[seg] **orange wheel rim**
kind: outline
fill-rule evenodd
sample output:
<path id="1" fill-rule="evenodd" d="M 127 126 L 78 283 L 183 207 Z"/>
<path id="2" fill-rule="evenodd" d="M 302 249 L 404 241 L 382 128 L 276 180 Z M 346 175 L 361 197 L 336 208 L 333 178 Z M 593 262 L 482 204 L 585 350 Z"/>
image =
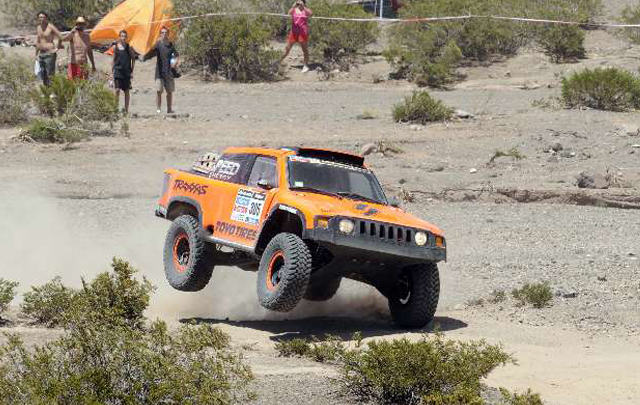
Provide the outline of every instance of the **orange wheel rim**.
<path id="1" fill-rule="evenodd" d="M 186 271 L 190 260 L 190 247 L 188 237 L 185 233 L 180 233 L 175 239 L 173 247 L 173 259 L 176 270 L 180 273 Z"/>
<path id="2" fill-rule="evenodd" d="M 272 258 L 270 261 L 267 273 L 266 282 L 267 288 L 272 291 L 276 289 L 279 283 L 279 271 L 284 265 L 284 254 L 279 250 Z"/>

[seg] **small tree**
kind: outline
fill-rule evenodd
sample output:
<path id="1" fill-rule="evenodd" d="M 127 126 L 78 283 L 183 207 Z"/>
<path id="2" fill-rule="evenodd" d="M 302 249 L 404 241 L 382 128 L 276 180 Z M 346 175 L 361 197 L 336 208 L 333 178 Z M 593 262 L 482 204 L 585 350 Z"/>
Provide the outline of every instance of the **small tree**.
<path id="1" fill-rule="evenodd" d="M 8 281 L 0 277 L 0 315 L 7 310 L 8 306 L 15 297 L 16 294 L 15 289 L 20 283 Z M 0 316 L 0 320 L 2 319 Z"/>

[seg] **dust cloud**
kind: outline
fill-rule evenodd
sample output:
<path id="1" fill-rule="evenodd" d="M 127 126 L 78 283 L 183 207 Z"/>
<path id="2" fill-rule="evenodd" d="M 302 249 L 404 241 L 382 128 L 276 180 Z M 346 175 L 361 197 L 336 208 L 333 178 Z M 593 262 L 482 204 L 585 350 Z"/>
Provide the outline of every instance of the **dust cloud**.
<path id="1" fill-rule="evenodd" d="M 256 292 L 256 274 L 245 272 L 236 268 L 216 268 L 209 284 L 202 292 L 184 293 L 173 290 L 165 280 L 162 259 L 162 251 L 168 222 L 154 217 L 155 199 L 139 199 L 112 201 L 100 200 L 64 199 L 39 195 L 32 191 L 40 188 L 32 186 L 18 189 L 9 187 L 0 193 L 0 277 L 20 283 L 16 305 L 21 301 L 20 294 L 30 290 L 30 286 L 42 284 L 59 275 L 65 284 L 77 287 L 81 284 L 81 278 L 90 279 L 100 272 L 108 270 L 113 256 L 127 260 L 157 287 L 148 312 L 149 317 L 169 320 L 196 317 L 218 320 L 246 321 L 265 320 L 288 320 L 322 316 L 335 316 L 373 319 L 388 316 L 387 302 L 376 290 L 363 284 L 345 280 L 335 297 L 326 302 L 302 302 L 293 311 L 286 313 L 269 312 L 258 304 Z M 117 208 L 127 205 L 127 210 Z"/>

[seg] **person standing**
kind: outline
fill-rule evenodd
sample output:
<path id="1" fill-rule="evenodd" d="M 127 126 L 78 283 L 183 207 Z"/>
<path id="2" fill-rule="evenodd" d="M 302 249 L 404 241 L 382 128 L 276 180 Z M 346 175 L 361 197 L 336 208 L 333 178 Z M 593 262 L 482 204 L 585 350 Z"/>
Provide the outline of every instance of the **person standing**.
<path id="1" fill-rule="evenodd" d="M 62 44 L 63 38 L 57 28 L 52 24 L 48 22 L 48 15 L 44 12 L 39 12 L 38 15 L 39 24 L 37 28 L 36 55 L 39 67 L 39 71 L 38 75 L 45 86 L 49 85 L 51 76 L 55 75 L 57 56 L 57 51 L 63 48 Z M 57 44 L 54 43 L 57 38 Z"/>
<path id="2" fill-rule="evenodd" d="M 152 49 L 144 56 L 143 61 L 156 57 L 156 61 L 155 79 L 157 87 L 157 95 L 156 99 L 157 109 L 157 114 L 161 113 L 162 101 L 162 93 L 166 90 L 167 113 L 170 114 L 174 113 L 172 106 L 175 89 L 174 71 L 179 67 L 179 54 L 175 48 L 174 44 L 169 39 L 169 29 L 163 26 L 160 31 L 160 37 Z"/>
<path id="3" fill-rule="evenodd" d="M 119 103 L 120 90 L 124 91 L 124 100 L 125 104 L 124 111 L 125 115 L 129 113 L 130 98 L 131 82 L 135 65 L 136 53 L 131 47 L 128 42 L 128 33 L 123 29 L 119 34 L 119 38 L 113 47 L 112 72 L 115 90 L 115 95 Z"/>
<path id="4" fill-rule="evenodd" d="M 306 0 L 296 0 L 295 4 L 291 8 L 288 13 L 292 18 L 292 27 L 288 37 L 288 43 L 284 54 L 280 60 L 280 64 L 288 56 L 294 44 L 299 43 L 302 49 L 304 57 L 304 65 L 302 70 L 303 74 L 309 71 L 308 65 L 309 61 L 308 41 L 309 31 L 308 22 L 313 13 L 310 9 L 306 7 Z"/>
<path id="5" fill-rule="evenodd" d="M 92 64 L 92 72 L 96 72 L 96 67 L 90 41 L 89 35 L 86 31 L 86 20 L 81 16 L 76 19 L 76 26 L 64 38 L 64 40 L 70 42 L 70 46 L 68 72 L 68 77 L 70 80 L 79 79 L 85 80 L 88 79 L 87 59 Z"/>

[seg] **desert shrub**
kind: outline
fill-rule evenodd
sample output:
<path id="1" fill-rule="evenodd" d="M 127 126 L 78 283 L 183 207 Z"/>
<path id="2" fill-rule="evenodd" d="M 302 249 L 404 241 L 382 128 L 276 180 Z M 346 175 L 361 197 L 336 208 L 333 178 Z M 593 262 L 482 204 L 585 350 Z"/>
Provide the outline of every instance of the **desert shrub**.
<path id="1" fill-rule="evenodd" d="M 511 393 L 507 390 L 503 388 L 500 389 L 502 398 L 500 404 L 501 405 L 544 405 L 544 404 L 539 394 L 532 392 L 529 388 L 524 394 Z"/>
<path id="2" fill-rule="evenodd" d="M 495 304 L 502 302 L 506 300 L 506 294 L 504 290 L 494 290 L 488 300 L 490 303 Z"/>
<path id="3" fill-rule="evenodd" d="M 85 16 L 91 25 L 97 23 L 102 17 L 123 0 L 11 0 L 0 0 L 4 12 L 10 19 L 15 24 L 19 26 L 34 26 L 37 22 L 37 13 L 41 11 L 47 12 L 50 21 L 60 29 L 73 27 L 75 19 L 79 16 Z"/>
<path id="4" fill-rule="evenodd" d="M 118 119 L 117 99 L 111 90 L 107 87 L 105 82 L 98 80 L 92 80 L 80 81 L 72 80 L 60 75 L 52 77 L 50 86 L 41 85 L 38 90 L 32 93 L 32 98 L 40 112 L 51 117 L 58 116 L 69 116 L 76 117 L 83 121 L 98 121 L 113 122 Z"/>
<path id="5" fill-rule="evenodd" d="M 585 33 L 577 26 L 573 25 L 562 25 L 550 24 L 546 28 L 540 29 L 537 36 L 537 40 L 540 45 L 549 56 L 553 62 L 559 63 L 575 61 L 586 57 L 586 52 L 584 46 Z"/>
<path id="6" fill-rule="evenodd" d="M 384 54 L 395 70 L 394 76 L 406 78 L 423 86 L 442 86 L 453 79 L 455 69 L 463 59 L 486 61 L 496 56 L 512 56 L 527 40 L 525 25 L 516 22 L 481 19 L 401 24 L 394 26 L 390 31 L 390 43 Z M 474 14 L 515 15 L 520 4 L 519 0 L 500 1 L 488 0 L 475 1 L 469 0 L 419 0 L 407 4 L 401 11 L 401 18 L 431 17 Z"/>
<path id="7" fill-rule="evenodd" d="M 461 342 L 446 340 L 440 334 L 432 337 L 424 337 L 418 341 L 412 342 L 406 339 L 398 339 L 390 341 L 371 341 L 364 348 L 349 350 L 343 359 L 341 380 L 347 390 L 363 399 L 371 399 L 380 403 L 411 404 L 483 404 L 480 396 L 481 380 L 497 367 L 513 362 L 512 357 L 503 351 L 501 347 L 488 344 L 483 341 Z"/>
<path id="8" fill-rule="evenodd" d="M 246 385 L 252 378 L 251 371 L 229 347 L 229 337 L 219 330 L 210 326 L 183 326 L 176 334 L 169 333 L 165 324 L 159 321 L 152 324 L 147 332 L 133 328 L 97 323 L 79 324 L 68 330 L 56 341 L 28 350 L 17 336 L 11 336 L 8 343 L 0 347 L 0 405 L 34 404 L 75 404 L 82 405 L 105 404 L 235 404 L 244 403 L 250 395 Z"/>
<path id="9" fill-rule="evenodd" d="M 21 132 L 19 138 L 25 140 L 41 143 L 62 143 L 71 144 L 87 138 L 90 133 L 79 126 L 66 125 L 62 120 L 47 118 L 34 118 Z"/>
<path id="10" fill-rule="evenodd" d="M 640 24 L 640 1 L 636 5 L 629 5 L 624 8 L 621 15 L 621 22 L 628 24 Z M 633 28 L 626 28 L 621 30 L 621 33 L 631 42 L 635 44 L 640 44 L 640 30 Z"/>
<path id="11" fill-rule="evenodd" d="M 543 283 L 525 284 L 522 288 L 512 290 L 512 295 L 521 307 L 522 306 L 529 304 L 536 308 L 543 308 L 549 306 L 553 298 L 553 293 L 549 284 L 547 282 Z"/>
<path id="12" fill-rule="evenodd" d="M 21 306 L 21 311 L 35 322 L 48 327 L 55 327 L 63 324 L 65 313 L 73 304 L 78 291 L 63 285 L 60 277 L 55 277 L 54 279 L 40 286 L 32 286 L 30 291 L 25 293 L 23 297 L 23 302 Z"/>
<path id="13" fill-rule="evenodd" d="M 506 152 L 501 150 L 496 150 L 490 160 L 489 163 L 494 163 L 496 159 L 503 157 L 510 157 L 514 160 L 518 161 L 526 158 L 526 156 L 516 147 L 512 148 Z"/>
<path id="14" fill-rule="evenodd" d="M 82 288 L 77 290 L 64 286 L 58 277 L 40 287 L 32 287 L 32 291 L 25 294 L 22 311 L 36 322 L 49 327 L 60 326 L 68 326 L 72 324 L 84 324 L 103 323 L 117 326 L 120 325 L 132 328 L 142 328 L 146 320 L 144 313 L 149 304 L 151 294 L 155 289 L 146 278 L 139 280 L 134 277 L 137 272 L 128 262 L 114 258 L 111 266 L 112 272 L 102 272 L 89 282 L 82 280 Z"/>
<path id="15" fill-rule="evenodd" d="M 429 122 L 444 121 L 452 117 L 453 111 L 451 108 L 445 105 L 439 100 L 437 100 L 430 96 L 428 92 L 424 91 L 414 91 L 410 97 L 406 97 L 404 102 L 394 106 L 393 113 L 393 117 L 396 122 L 408 122 L 424 124 Z"/>
<path id="16" fill-rule="evenodd" d="M 368 45 L 376 41 L 379 31 L 377 23 L 372 22 L 368 23 L 345 21 L 316 20 L 312 18 L 310 24 L 310 35 L 309 44 L 312 55 L 316 58 L 321 58 L 325 63 L 332 64 L 338 63 L 344 66 L 348 65 L 356 54 L 363 51 Z M 338 3 L 327 0 L 313 1 L 312 8 L 315 15 L 325 17 L 370 18 L 369 14 L 364 11 L 360 5 Z"/>
<path id="17" fill-rule="evenodd" d="M 283 340 L 279 341 L 275 344 L 275 348 L 278 353 L 280 357 L 291 357 L 295 356 L 304 357 L 309 353 L 310 347 L 309 341 L 305 339 L 299 338 L 295 338 L 290 340 Z"/>
<path id="18" fill-rule="evenodd" d="M 6 311 L 9 305 L 14 298 L 16 294 L 15 289 L 19 283 L 10 281 L 0 278 L 0 315 L 5 311 Z"/>
<path id="19" fill-rule="evenodd" d="M 0 124 L 14 124 L 23 121 L 27 118 L 29 106 L 29 95 L 35 80 L 33 72 L 33 65 L 27 60 L 23 58 L 15 56 L 9 56 L 0 50 Z"/>
<path id="20" fill-rule="evenodd" d="M 278 67 L 279 53 L 268 47 L 273 30 L 267 17 L 242 15 L 244 16 L 217 17 L 187 20 L 183 22 L 180 44 L 181 51 L 189 66 L 200 69 L 205 73 L 218 73 L 230 80 L 244 82 L 250 82 L 276 80 L 278 76 Z M 176 0 L 173 5 L 176 16 L 182 16 L 207 13 L 230 12 L 236 11 L 240 5 L 235 2 L 222 0 L 214 1 Z"/>
<path id="21" fill-rule="evenodd" d="M 593 70 L 588 69 L 574 73 L 570 76 L 562 78 L 562 98 L 565 104 L 570 107 L 587 107 L 601 110 L 622 111 L 640 108 L 640 78 L 626 71 L 612 67 L 610 68 L 597 68 Z"/>

